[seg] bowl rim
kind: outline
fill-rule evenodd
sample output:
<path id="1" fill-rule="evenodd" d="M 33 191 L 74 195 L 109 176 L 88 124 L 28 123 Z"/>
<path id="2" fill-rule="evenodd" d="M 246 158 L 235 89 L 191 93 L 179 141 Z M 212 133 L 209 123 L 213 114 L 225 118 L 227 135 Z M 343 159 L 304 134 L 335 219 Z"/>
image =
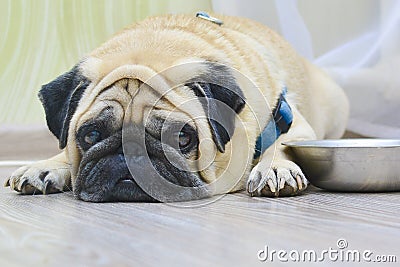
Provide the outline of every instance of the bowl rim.
<path id="1" fill-rule="evenodd" d="M 281 144 L 289 147 L 302 148 L 353 148 L 357 149 L 368 148 L 395 148 L 400 147 L 400 139 L 392 139 L 370 138 L 350 138 L 346 139 L 330 139 L 312 140 L 294 141 L 282 142 Z"/>

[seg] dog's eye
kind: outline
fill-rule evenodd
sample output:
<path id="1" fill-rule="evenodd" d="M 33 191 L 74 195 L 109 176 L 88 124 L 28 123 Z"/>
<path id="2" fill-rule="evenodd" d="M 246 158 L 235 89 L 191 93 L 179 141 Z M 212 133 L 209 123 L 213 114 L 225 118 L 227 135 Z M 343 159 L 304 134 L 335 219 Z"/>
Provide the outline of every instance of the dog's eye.
<path id="1" fill-rule="evenodd" d="M 191 151 L 191 149 L 195 147 L 197 145 L 198 141 L 197 137 L 196 132 L 192 127 L 187 124 L 179 131 L 178 135 L 179 147 L 182 153 L 185 154 Z"/>
<path id="2" fill-rule="evenodd" d="M 187 146 L 191 144 L 192 138 L 191 134 L 188 134 L 190 133 L 184 131 L 180 131 L 179 134 L 179 147 L 182 149 L 186 148 Z"/>
<path id="3" fill-rule="evenodd" d="M 86 144 L 91 146 L 97 143 L 101 140 L 101 135 L 99 131 L 95 130 L 88 132 L 84 137 L 84 141 Z"/>

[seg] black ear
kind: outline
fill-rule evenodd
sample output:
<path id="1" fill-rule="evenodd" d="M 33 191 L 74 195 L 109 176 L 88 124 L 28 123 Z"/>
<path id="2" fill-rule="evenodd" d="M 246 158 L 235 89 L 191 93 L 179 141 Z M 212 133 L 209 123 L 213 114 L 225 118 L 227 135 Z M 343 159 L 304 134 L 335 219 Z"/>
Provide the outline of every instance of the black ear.
<path id="1" fill-rule="evenodd" d="M 226 143 L 230 141 L 235 129 L 235 116 L 243 109 L 245 102 L 242 91 L 237 84 L 234 78 L 230 73 L 229 69 L 225 66 L 212 64 L 210 68 L 211 71 L 208 77 L 200 77 L 193 79 L 201 82 L 191 82 L 185 85 L 193 90 L 196 96 L 203 98 L 206 101 L 201 101 L 208 117 L 209 122 L 212 134 L 213 140 L 220 152 L 224 152 Z"/>
<path id="2" fill-rule="evenodd" d="M 47 124 L 50 131 L 59 139 L 59 146 L 62 150 L 66 146 L 70 121 L 74 113 L 86 87 L 90 84 L 90 81 L 81 74 L 77 64 L 73 69 L 57 78 L 53 81 L 45 85 L 43 85 L 38 95 L 41 101 L 45 111 Z"/>

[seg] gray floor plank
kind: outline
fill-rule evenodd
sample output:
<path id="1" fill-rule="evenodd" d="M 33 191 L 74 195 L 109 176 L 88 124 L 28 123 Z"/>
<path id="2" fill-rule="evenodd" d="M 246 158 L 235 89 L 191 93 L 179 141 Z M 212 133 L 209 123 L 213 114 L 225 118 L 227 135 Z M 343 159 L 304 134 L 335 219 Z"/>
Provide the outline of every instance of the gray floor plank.
<path id="1" fill-rule="evenodd" d="M 208 200 L 189 203 L 193 207 L 155 203 L 88 203 L 76 200 L 71 193 L 47 195 L 25 196 L 12 192 L 7 188 L 0 188 L 0 266 L 266 266 L 310 266 L 309 262 L 297 263 L 292 262 L 284 263 L 276 259 L 272 262 L 259 262 L 256 254 L 266 246 L 270 249 L 287 251 L 312 249 L 319 252 L 330 247 L 337 249 L 337 239 L 344 238 L 348 243 L 348 249 L 363 251 L 367 249 L 373 251 L 374 255 L 397 255 L 397 263 L 388 263 L 384 266 L 397 266 L 400 259 L 400 192 L 361 194 L 353 193 L 331 193 L 312 187 L 303 195 L 296 197 L 271 199 L 267 198 L 251 198 L 243 193 L 230 194 L 212 201 Z M 43 148 L 44 154 L 37 154 L 31 150 L 29 155 L 40 155 L 34 159 L 42 158 L 54 150 L 36 142 L 34 146 Z M 0 182 L 2 183 L 15 167 L 0 167 Z M 2 149 L 0 153 L 1 160 L 8 158 L 6 154 L 13 152 L 13 147 L 7 146 L 7 153 Z M 341 263 L 325 260 L 322 266 L 329 265 L 341 266 Z M 353 262 L 346 266 L 354 266 Z M 370 263 L 369 266 L 379 265 Z"/>

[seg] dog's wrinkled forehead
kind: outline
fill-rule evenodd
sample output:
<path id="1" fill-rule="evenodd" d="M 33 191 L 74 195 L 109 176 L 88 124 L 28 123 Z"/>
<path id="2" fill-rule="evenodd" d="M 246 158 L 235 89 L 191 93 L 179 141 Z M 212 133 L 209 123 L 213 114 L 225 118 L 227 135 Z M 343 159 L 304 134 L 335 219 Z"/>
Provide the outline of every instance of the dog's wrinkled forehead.
<path id="1" fill-rule="evenodd" d="M 74 119 L 74 123 L 70 122 L 73 132 L 77 130 L 89 121 L 93 121 L 100 117 L 104 117 L 104 110 L 109 110 L 109 115 L 107 119 L 111 122 L 108 124 L 114 126 L 111 128 L 116 129 L 121 128 L 122 126 L 126 108 L 131 100 L 131 95 L 127 92 L 126 88 L 129 86 L 138 88 L 139 82 L 135 80 L 122 79 L 104 90 L 104 91 L 95 98 L 84 112 L 77 110 Z M 85 102 L 84 97 L 80 101 Z"/>

